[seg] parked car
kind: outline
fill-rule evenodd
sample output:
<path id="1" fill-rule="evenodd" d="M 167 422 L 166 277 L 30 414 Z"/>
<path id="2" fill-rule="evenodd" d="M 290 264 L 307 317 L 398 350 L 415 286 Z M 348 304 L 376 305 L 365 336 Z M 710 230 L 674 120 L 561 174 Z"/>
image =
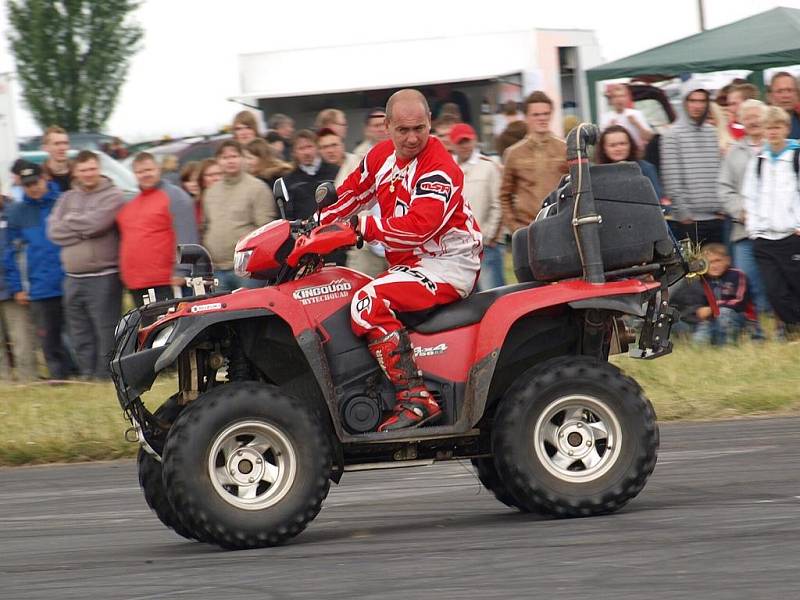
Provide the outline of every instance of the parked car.
<path id="1" fill-rule="evenodd" d="M 223 134 L 220 135 L 188 138 L 173 141 L 152 147 L 139 149 L 152 154 L 161 162 L 165 156 L 170 155 L 176 156 L 180 166 L 191 161 L 200 161 L 214 156 L 217 146 L 223 141 L 227 139 L 231 139 L 231 135 Z M 132 155 L 125 159 L 122 163 L 130 168 L 133 158 L 133 152 Z"/>
<path id="2" fill-rule="evenodd" d="M 99 151 L 94 151 L 100 158 L 101 173 L 110 179 L 117 187 L 123 191 L 126 199 L 131 199 L 139 193 L 138 183 L 132 172 L 118 161 L 104 153 Z M 49 155 L 45 152 L 40 150 L 34 151 L 26 151 L 20 152 L 20 158 L 38 164 L 43 164 L 47 159 Z M 77 155 L 79 151 L 72 148 L 68 154 L 69 159 L 74 159 Z"/>
<path id="3" fill-rule="evenodd" d="M 86 132 L 73 132 L 68 133 L 71 147 L 79 149 L 86 149 L 94 151 L 102 151 L 104 145 L 111 143 L 114 137 L 106 134 Z M 19 149 L 22 151 L 37 151 L 41 150 L 42 142 L 42 136 L 34 136 L 19 143 Z"/>
<path id="4" fill-rule="evenodd" d="M 636 109 L 642 112 L 653 129 L 659 132 L 673 123 L 676 119 L 677 115 L 667 94 L 662 88 L 645 83 L 633 82 L 628 85 Z"/>

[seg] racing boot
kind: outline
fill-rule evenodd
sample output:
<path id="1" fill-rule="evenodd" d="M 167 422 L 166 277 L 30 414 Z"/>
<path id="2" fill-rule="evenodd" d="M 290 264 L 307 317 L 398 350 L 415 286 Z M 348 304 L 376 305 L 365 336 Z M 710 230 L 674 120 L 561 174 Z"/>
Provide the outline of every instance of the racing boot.
<path id="1" fill-rule="evenodd" d="M 370 351 L 396 389 L 396 400 L 392 415 L 383 421 L 377 430 L 381 432 L 419 426 L 436 420 L 441 416 L 442 410 L 431 394 L 424 385 L 421 372 L 416 365 L 408 333 L 404 328 L 372 341 L 368 345 Z"/>

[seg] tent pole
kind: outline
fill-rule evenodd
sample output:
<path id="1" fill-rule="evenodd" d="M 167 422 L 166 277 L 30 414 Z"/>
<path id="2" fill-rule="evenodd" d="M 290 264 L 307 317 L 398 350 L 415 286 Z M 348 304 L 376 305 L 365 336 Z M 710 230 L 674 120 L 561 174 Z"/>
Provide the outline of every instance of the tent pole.
<path id="1" fill-rule="evenodd" d="M 703 0 L 698 0 L 698 5 L 699 23 L 700 31 L 702 32 L 706 31 L 705 23 L 704 8 L 704 4 Z"/>
<path id="2" fill-rule="evenodd" d="M 759 90 L 761 97 L 766 99 L 766 85 L 764 81 L 764 70 L 757 70 L 751 72 L 746 78 L 748 82 L 756 86 Z"/>
<path id="3" fill-rule="evenodd" d="M 592 123 L 598 123 L 598 110 L 597 87 L 598 79 L 593 75 L 587 75 L 587 83 L 589 99 L 590 115 L 590 119 Z"/>

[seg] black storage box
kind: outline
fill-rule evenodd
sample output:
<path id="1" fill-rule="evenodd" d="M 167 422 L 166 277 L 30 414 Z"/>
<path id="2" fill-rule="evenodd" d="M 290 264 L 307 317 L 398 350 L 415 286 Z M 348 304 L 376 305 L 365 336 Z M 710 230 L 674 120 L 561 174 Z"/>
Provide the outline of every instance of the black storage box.
<path id="1" fill-rule="evenodd" d="M 649 263 L 655 259 L 670 256 L 673 250 L 673 244 L 657 197 L 649 179 L 642 175 L 639 165 L 631 161 L 605 165 L 594 165 L 589 168 L 597 212 L 602 218 L 599 230 L 604 272 Z M 552 193 L 545 203 L 546 207 L 528 227 L 528 258 L 534 278 L 539 281 L 552 281 L 583 276 L 583 272 L 572 225 L 574 202 L 572 184 L 568 181 L 561 187 Z"/>

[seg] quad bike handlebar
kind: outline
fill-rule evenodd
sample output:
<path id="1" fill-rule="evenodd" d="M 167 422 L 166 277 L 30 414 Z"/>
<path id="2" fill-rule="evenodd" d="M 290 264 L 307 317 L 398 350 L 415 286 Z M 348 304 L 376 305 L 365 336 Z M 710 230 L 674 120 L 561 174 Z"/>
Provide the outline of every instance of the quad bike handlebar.
<path id="1" fill-rule="evenodd" d="M 341 248 L 358 245 L 358 237 L 354 229 L 346 223 L 336 221 L 326 225 L 317 225 L 313 222 L 306 223 L 296 240 L 294 248 L 287 258 L 287 264 L 293 268 L 299 265 L 302 258 L 313 255 L 323 256 Z"/>

